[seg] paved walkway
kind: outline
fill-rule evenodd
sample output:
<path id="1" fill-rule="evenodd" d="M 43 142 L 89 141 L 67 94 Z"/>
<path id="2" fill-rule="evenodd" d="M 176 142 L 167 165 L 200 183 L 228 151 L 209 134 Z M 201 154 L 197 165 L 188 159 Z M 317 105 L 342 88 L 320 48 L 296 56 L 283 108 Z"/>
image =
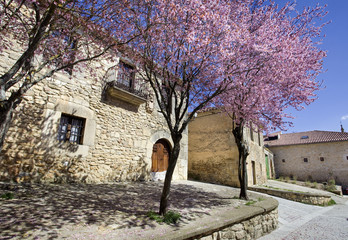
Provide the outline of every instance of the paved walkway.
<path id="1" fill-rule="evenodd" d="M 0 239 L 119 239 L 163 239 L 191 227 L 208 228 L 209 224 L 218 221 L 220 216 L 227 212 L 240 211 L 240 206 L 244 206 L 246 202 L 235 198 L 239 193 L 239 189 L 224 186 L 188 181 L 179 181 L 172 184 L 170 200 L 170 209 L 180 212 L 182 218 L 179 224 L 175 225 L 159 224 L 149 219 L 146 215 L 149 210 L 158 211 L 159 201 L 163 183 L 159 182 L 142 182 L 88 185 L 43 185 L 21 186 L 0 184 L 0 194 L 10 191 L 15 193 L 15 198 L 11 200 L 0 200 Z M 249 197 L 256 200 L 261 196 L 252 192 Z"/>
<path id="2" fill-rule="evenodd" d="M 304 187 L 277 181 L 270 180 L 267 184 L 269 186 L 296 191 L 299 191 L 329 195 L 336 201 L 337 205 L 326 207 L 315 206 L 296 202 L 276 197 L 272 197 L 279 201 L 278 212 L 279 210 L 279 228 L 268 235 L 264 236 L 259 240 L 319 240 L 323 239 L 328 240 L 339 240 L 348 239 L 348 196 L 340 196 L 326 191 Z"/>

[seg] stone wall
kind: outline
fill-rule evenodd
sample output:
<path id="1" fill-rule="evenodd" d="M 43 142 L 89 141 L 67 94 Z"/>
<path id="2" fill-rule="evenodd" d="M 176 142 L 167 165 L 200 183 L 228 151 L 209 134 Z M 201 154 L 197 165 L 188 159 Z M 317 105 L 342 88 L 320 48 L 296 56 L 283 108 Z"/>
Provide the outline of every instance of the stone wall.
<path id="1" fill-rule="evenodd" d="M 189 123 L 189 149 L 188 172 L 190 179 L 199 180 L 207 182 L 222 184 L 239 187 L 238 174 L 238 151 L 232 131 L 232 120 L 227 116 L 215 110 L 207 112 L 199 113 L 197 117 Z M 263 150 L 263 140 L 261 135 L 259 139 L 259 134 L 253 132 L 253 141 L 250 139 L 251 135 L 250 130 L 246 129 L 245 134 L 250 147 L 250 154 L 247 159 L 248 181 L 249 185 L 262 183 L 266 181 L 266 175 L 265 156 Z M 254 162 L 255 170 L 255 182 L 253 177 L 252 162 Z"/>
<path id="2" fill-rule="evenodd" d="M 28 91 L 24 97 L 22 102 L 17 108 L 0 157 L 0 180 L 31 181 L 51 181 L 55 182 L 68 181 L 76 181 L 92 183 L 119 181 L 130 181 L 142 179 L 146 180 L 150 178 L 152 149 L 155 142 L 160 139 L 165 139 L 171 144 L 171 138 L 165 122 L 158 110 L 148 87 L 149 98 L 145 103 L 138 105 L 123 101 L 105 94 L 106 74 L 110 67 L 118 66 L 119 57 L 113 62 L 107 62 L 100 59 L 92 63 L 82 72 L 73 71 L 72 76 L 62 71 L 52 77 L 41 82 Z M 82 144 L 59 143 L 57 137 L 57 133 L 62 113 L 85 119 L 84 135 Z M 186 130 L 183 136 L 180 155 L 174 174 L 173 179 L 187 179 L 187 169 L 188 139 Z M 5 50 L 4 55 L 0 57 L 0 72 L 4 72 L 16 59 L 19 53 L 13 50 Z M 94 75 L 90 74 L 89 68 L 94 69 Z"/>
<path id="3" fill-rule="evenodd" d="M 275 196 L 294 201 L 308 204 L 324 206 L 327 206 L 331 199 L 330 195 L 314 194 L 315 193 L 295 192 L 282 190 L 272 189 L 260 187 L 249 187 L 248 189 L 250 190 L 259 192 L 274 196 Z"/>
<path id="4" fill-rule="evenodd" d="M 328 182 L 329 179 L 335 179 L 335 183 L 348 187 L 348 142 L 332 142 L 328 143 L 320 143 L 297 145 L 281 146 L 269 147 L 274 154 L 275 167 L 277 176 L 296 176 L 298 180 L 306 181 L 307 180 L 319 182 Z M 304 158 L 307 158 L 308 162 L 304 162 Z"/>
<path id="5" fill-rule="evenodd" d="M 259 215 L 231 226 L 227 227 L 203 237 L 199 238 L 195 238 L 193 239 L 210 240 L 233 240 L 256 239 L 276 229 L 278 225 L 278 209 Z"/>

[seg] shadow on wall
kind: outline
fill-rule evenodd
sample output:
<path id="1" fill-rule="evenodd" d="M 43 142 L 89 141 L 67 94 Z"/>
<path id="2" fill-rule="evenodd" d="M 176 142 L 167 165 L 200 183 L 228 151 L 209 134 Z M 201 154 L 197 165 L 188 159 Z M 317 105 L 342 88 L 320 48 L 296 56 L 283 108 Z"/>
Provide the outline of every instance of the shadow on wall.
<path id="1" fill-rule="evenodd" d="M 97 229 L 98 234 L 102 234 L 101 229 L 107 234 L 121 234 L 117 231 L 133 227 L 148 228 L 156 228 L 156 223 L 145 216 L 149 210 L 157 211 L 163 183 L 153 182 L 134 182 L 132 183 L 125 183 L 90 185 L 77 184 L 51 185 L 20 185 L 0 184 L 0 193 L 13 191 L 16 204 L 11 200 L 2 202 L 0 206 L 0 235 L 6 239 L 21 236 L 32 239 L 42 238 L 47 239 L 53 239 L 58 238 L 58 232 L 63 233 L 62 228 L 66 229 L 67 238 L 85 239 L 85 237 L 91 238 Z M 179 211 L 182 217 L 176 228 L 182 224 L 209 214 L 208 209 L 230 204 L 229 200 L 211 192 L 207 192 L 193 186 L 182 184 L 172 184 L 170 210 Z M 112 235 L 104 235 L 109 239 Z M 95 224 L 98 228 L 93 228 Z M 76 231 L 67 231 L 71 229 Z M 116 235 L 114 239 L 120 236 Z"/>
<path id="2" fill-rule="evenodd" d="M 0 181 L 30 182 L 37 182 L 44 181 L 63 182 L 74 181 L 76 176 L 72 174 L 77 167 L 81 159 L 81 155 L 73 156 L 68 156 L 78 150 L 79 146 L 68 143 L 58 142 L 57 135 L 57 131 L 59 122 L 53 122 L 51 116 L 44 117 L 45 114 L 44 105 L 36 104 L 31 104 L 24 102 L 18 108 L 15 113 L 0 157 Z M 80 182 L 86 176 L 79 176 Z"/>

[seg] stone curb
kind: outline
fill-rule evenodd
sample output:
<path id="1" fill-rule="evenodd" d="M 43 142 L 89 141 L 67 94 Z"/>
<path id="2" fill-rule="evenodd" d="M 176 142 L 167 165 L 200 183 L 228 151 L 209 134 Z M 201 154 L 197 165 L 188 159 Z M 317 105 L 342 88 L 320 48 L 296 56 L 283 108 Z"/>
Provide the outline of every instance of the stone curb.
<path id="1" fill-rule="evenodd" d="M 188 226 L 173 233 L 169 236 L 162 236 L 153 239 L 160 240 L 164 239 L 169 240 L 196 239 L 206 236 L 223 229 L 234 225 L 250 219 L 259 215 L 270 212 L 278 207 L 278 201 L 272 198 L 268 198 L 249 206 L 242 206 L 239 208 L 232 211 L 214 211 L 208 216 L 203 218 Z"/>
<path id="2" fill-rule="evenodd" d="M 290 191 L 284 190 L 276 189 L 261 187 L 248 187 L 248 190 L 259 192 L 283 198 L 290 200 L 309 204 L 320 205 L 325 205 L 331 200 L 331 196 L 328 194 L 322 194 L 306 192 L 299 192 L 288 190 Z"/>

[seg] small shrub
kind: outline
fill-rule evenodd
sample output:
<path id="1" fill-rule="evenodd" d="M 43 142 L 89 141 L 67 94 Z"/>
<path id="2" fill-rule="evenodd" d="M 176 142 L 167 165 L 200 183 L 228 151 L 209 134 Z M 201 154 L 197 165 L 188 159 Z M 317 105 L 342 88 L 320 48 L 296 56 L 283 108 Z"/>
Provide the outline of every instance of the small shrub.
<path id="1" fill-rule="evenodd" d="M 177 223 L 177 222 L 181 217 L 181 215 L 180 214 L 173 211 L 168 211 L 164 216 L 163 221 L 168 224 L 174 223 L 173 224 Z"/>
<path id="2" fill-rule="evenodd" d="M 327 205 L 329 206 L 334 205 L 337 203 L 332 199 L 331 198 Z"/>
<path id="3" fill-rule="evenodd" d="M 250 201 L 249 201 L 244 205 L 247 205 L 248 206 L 253 204 L 257 202 L 253 200 Z"/>
<path id="4" fill-rule="evenodd" d="M 286 183 L 290 182 L 290 177 L 288 176 L 286 177 L 285 178 L 285 182 L 288 182 Z"/>
<path id="5" fill-rule="evenodd" d="M 295 181 L 297 181 L 297 176 L 295 174 L 293 177 L 294 182 Z"/>
<path id="6" fill-rule="evenodd" d="M 11 192 L 7 192 L 3 194 L 2 193 L 1 198 L 3 199 L 10 200 L 8 199 L 13 199 L 14 198 L 14 194 Z"/>
<path id="7" fill-rule="evenodd" d="M 160 223 L 164 222 L 168 224 L 173 224 L 177 223 L 181 216 L 180 214 L 173 211 L 168 211 L 164 216 L 160 216 L 160 215 L 153 211 L 149 211 L 147 214 L 147 215 L 151 220 L 155 220 L 156 222 Z"/>
<path id="8" fill-rule="evenodd" d="M 335 185 L 335 180 L 334 179 L 330 179 L 328 182 L 328 185 Z"/>
<path id="9" fill-rule="evenodd" d="M 313 182 L 312 186 L 310 187 L 314 188 L 318 188 L 318 186 L 317 182 Z"/>
<path id="10" fill-rule="evenodd" d="M 279 179 L 279 181 L 284 181 L 284 177 L 282 176 L 280 176 Z"/>
<path id="11" fill-rule="evenodd" d="M 306 187 L 310 187 L 311 186 L 311 182 L 310 181 L 306 181 L 305 184 Z"/>
<path id="12" fill-rule="evenodd" d="M 161 223 L 159 222 L 163 222 L 163 220 L 161 216 L 153 211 L 149 211 L 147 214 L 147 216 L 152 220 L 156 220 L 154 221 Z"/>
<path id="13" fill-rule="evenodd" d="M 335 192 L 337 190 L 335 185 L 326 185 L 325 188 L 325 190 L 332 192 Z"/>
<path id="14" fill-rule="evenodd" d="M 336 189 L 335 180 L 333 179 L 331 179 L 327 182 L 329 183 L 325 186 L 325 190 L 332 192 L 334 192 L 338 189 Z"/>
<path id="15" fill-rule="evenodd" d="M 259 196 L 258 201 L 261 201 L 266 200 L 264 198 L 260 197 Z"/>

